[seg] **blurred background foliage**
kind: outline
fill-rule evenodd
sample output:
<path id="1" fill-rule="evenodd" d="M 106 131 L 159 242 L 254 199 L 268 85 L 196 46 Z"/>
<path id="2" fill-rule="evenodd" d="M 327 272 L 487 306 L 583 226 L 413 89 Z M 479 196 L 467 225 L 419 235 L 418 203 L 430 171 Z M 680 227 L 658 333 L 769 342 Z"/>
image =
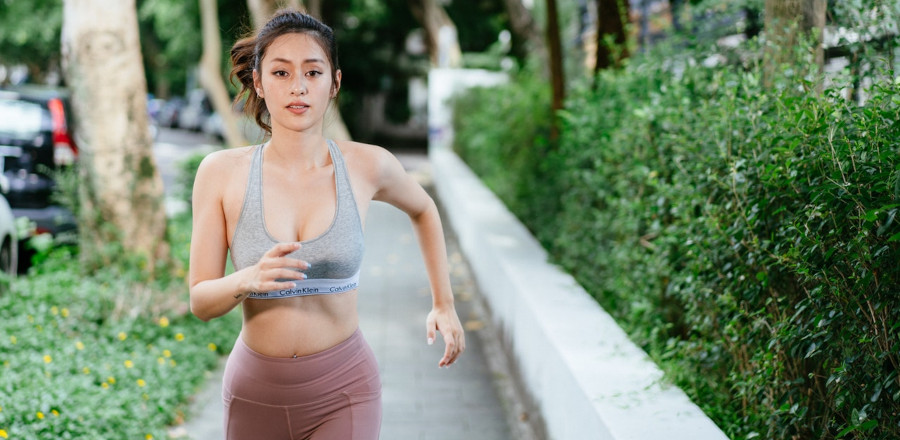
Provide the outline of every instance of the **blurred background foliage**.
<path id="1" fill-rule="evenodd" d="M 421 30 L 421 26 L 412 15 L 408 0 L 334 0 L 322 3 L 322 19 L 335 29 L 340 51 L 339 56 L 344 78 L 340 100 L 342 113 L 352 132 L 366 132 L 364 112 L 371 110 L 364 104 L 365 96 L 386 93 L 388 105 L 383 108 L 388 121 L 406 123 L 410 116 L 408 104 L 408 82 L 411 77 L 428 75 L 428 54 L 407 51 L 407 40 Z M 196 69 L 202 50 L 198 1 L 166 0 L 137 0 L 142 51 L 149 92 L 158 98 L 182 97 L 197 86 Z M 60 31 L 62 24 L 62 0 L 1 0 L 0 5 L 0 65 L 9 69 L 17 65 L 27 66 L 28 82 L 58 84 L 62 81 L 60 61 Z M 510 27 L 502 0 L 449 1 L 445 8 L 449 16 L 460 25 L 459 42 L 464 52 L 478 53 L 495 46 L 500 32 Z M 228 51 L 234 41 L 251 31 L 252 26 L 246 0 L 218 0 L 218 12 L 223 51 L 222 73 L 226 78 L 231 69 Z M 519 42 L 512 41 L 511 52 L 523 61 L 527 54 Z M 499 52 L 489 67 L 500 69 Z M 238 90 L 230 84 L 232 95 Z"/>

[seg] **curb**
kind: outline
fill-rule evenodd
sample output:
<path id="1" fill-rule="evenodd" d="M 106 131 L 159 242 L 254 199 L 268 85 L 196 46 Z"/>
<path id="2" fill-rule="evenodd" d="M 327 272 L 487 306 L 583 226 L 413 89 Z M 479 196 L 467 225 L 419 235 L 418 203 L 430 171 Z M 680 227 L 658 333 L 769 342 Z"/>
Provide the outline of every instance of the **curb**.
<path id="1" fill-rule="evenodd" d="M 558 440 L 611 439 L 723 440 L 728 438 L 680 389 L 665 382 L 661 371 L 571 276 L 549 263 L 546 252 L 531 234 L 449 148 L 431 147 L 429 151 L 436 192 L 442 204 L 448 208 L 445 221 L 455 234 L 489 310 L 493 324 L 497 327 L 504 350 L 517 370 L 524 392 L 538 410 L 548 438 Z"/>

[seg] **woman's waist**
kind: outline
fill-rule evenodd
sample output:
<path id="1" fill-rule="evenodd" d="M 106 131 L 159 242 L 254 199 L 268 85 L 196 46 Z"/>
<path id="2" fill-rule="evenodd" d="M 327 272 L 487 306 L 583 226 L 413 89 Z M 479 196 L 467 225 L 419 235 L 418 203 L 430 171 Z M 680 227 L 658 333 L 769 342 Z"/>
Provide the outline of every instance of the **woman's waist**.
<path id="1" fill-rule="evenodd" d="M 340 294 L 316 298 L 312 297 L 289 298 L 274 300 L 248 300 L 244 302 L 243 309 L 244 317 L 241 336 L 248 348 L 262 355 L 277 358 L 293 358 L 312 355 L 325 351 L 336 346 L 350 338 L 358 328 L 358 316 L 356 310 L 355 293 Z"/>
<path id="2" fill-rule="evenodd" d="M 254 350 L 247 345 L 244 335 L 238 337 L 226 367 L 226 386 L 228 392 L 245 398 L 262 393 L 270 395 L 266 398 L 285 402 L 277 404 L 294 405 L 297 395 L 307 395 L 311 392 L 320 396 L 331 394 L 335 391 L 370 392 L 379 390 L 378 367 L 371 349 L 358 328 L 346 339 L 331 347 L 310 355 L 294 357 L 272 357 Z M 283 399 L 275 396 L 282 395 Z"/>

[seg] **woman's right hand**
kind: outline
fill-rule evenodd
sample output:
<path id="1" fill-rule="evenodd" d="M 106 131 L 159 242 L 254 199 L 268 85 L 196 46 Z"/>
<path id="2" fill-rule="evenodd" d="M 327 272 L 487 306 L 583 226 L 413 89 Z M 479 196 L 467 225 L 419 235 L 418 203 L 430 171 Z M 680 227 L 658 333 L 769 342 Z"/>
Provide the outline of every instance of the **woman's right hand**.
<path id="1" fill-rule="evenodd" d="M 287 255 L 301 248 L 301 243 L 279 243 L 266 252 L 256 264 L 245 269 L 241 290 L 247 292 L 264 292 L 294 288 L 294 282 L 285 280 L 301 280 L 306 278 L 304 271 L 309 269 L 310 265 L 305 261 L 287 257 Z"/>

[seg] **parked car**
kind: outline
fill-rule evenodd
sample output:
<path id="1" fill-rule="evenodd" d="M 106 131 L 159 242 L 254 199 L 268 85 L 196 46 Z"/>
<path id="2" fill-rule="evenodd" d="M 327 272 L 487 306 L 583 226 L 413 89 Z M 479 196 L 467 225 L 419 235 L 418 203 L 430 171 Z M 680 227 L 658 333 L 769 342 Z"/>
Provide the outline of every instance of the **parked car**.
<path id="1" fill-rule="evenodd" d="M 206 118 L 202 127 L 202 132 L 220 141 L 224 140 L 224 130 L 222 118 L 217 112 L 214 112 Z"/>
<path id="2" fill-rule="evenodd" d="M 185 105 L 184 99 L 176 96 L 169 99 L 162 105 L 156 117 L 158 126 L 170 128 L 179 128 L 178 123 L 181 111 Z"/>
<path id="3" fill-rule="evenodd" d="M 18 249 L 17 230 L 13 213 L 5 197 L 0 194 L 0 271 L 8 275 L 13 276 L 17 273 L 18 257 Z"/>
<path id="4" fill-rule="evenodd" d="M 201 131 L 206 119 L 212 114 L 212 107 L 204 89 L 194 89 L 189 92 L 186 97 L 186 102 L 179 112 L 178 123 L 179 128 L 195 131 Z"/>
<path id="5" fill-rule="evenodd" d="M 28 86 L 0 90 L 0 162 L 5 189 L 4 195 L 15 218 L 26 217 L 36 224 L 35 234 L 48 233 L 56 237 L 73 236 L 76 229 L 76 222 L 71 212 L 53 202 L 51 197 L 55 184 L 52 173 L 76 162 L 78 155 L 78 149 L 74 139 L 68 93 L 63 89 Z M 20 237 L 20 249 L 21 267 L 27 267 L 29 250 L 21 246 L 28 237 Z"/>

